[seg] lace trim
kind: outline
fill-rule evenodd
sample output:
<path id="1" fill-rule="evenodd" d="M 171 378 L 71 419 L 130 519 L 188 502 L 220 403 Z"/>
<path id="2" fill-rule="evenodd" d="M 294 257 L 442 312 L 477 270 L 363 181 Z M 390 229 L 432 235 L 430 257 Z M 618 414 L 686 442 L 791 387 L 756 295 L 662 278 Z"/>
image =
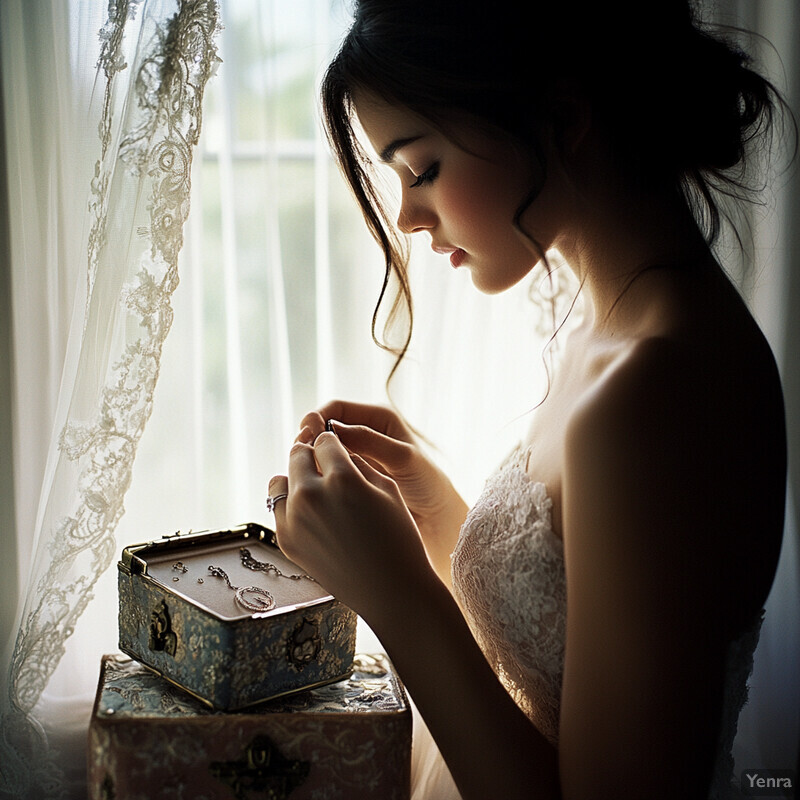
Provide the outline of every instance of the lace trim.
<path id="1" fill-rule="evenodd" d="M 487 481 L 484 491 L 468 515 L 452 557 L 452 570 L 454 591 L 477 640 L 488 660 L 517 704 L 552 742 L 557 740 L 566 628 L 566 588 L 562 543 L 551 528 L 551 502 L 544 484 L 532 482 L 525 471 L 528 451 L 517 448 L 496 474 Z"/>
<path id="2" fill-rule="evenodd" d="M 219 61 L 214 40 L 220 28 L 217 0 L 178 0 L 173 17 L 145 15 L 137 31 L 126 30 L 142 0 L 110 1 L 108 21 L 101 30 L 102 49 L 98 66 L 107 77 L 100 126 L 101 157 L 96 164 L 89 205 L 91 228 L 88 239 L 87 301 L 79 366 L 68 417 L 57 441 L 58 461 L 39 537 L 50 542 L 47 555 L 40 544 L 34 576 L 10 665 L 7 707 L 1 719 L 0 755 L 2 788 L 16 796 L 57 796 L 58 780 L 47 761 L 43 732 L 30 713 L 65 651 L 64 644 L 87 605 L 97 578 L 112 562 L 116 547 L 113 535 L 122 514 L 137 446 L 151 411 L 162 347 L 172 322 L 171 296 L 178 283 L 177 259 L 183 242 L 182 227 L 188 215 L 192 150 L 200 134 L 203 90 Z M 85 404 L 81 398 L 98 396 L 94 384 L 98 358 L 93 340 L 104 341 L 113 354 L 96 403 Z M 119 75 L 128 67 L 125 46 L 136 48 L 131 76 L 123 84 Z M 139 234 L 120 255 L 119 231 Z M 101 287 L 105 298 L 117 298 L 110 309 L 98 296 Z M 68 502 L 52 502 L 57 493 Z M 108 230 L 118 232 L 110 244 Z"/>

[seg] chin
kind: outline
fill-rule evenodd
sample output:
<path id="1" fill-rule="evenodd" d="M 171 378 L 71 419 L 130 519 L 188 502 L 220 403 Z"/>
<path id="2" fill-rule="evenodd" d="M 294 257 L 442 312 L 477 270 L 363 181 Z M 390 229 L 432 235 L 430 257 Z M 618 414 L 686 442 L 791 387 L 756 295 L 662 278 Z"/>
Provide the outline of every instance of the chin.
<path id="1" fill-rule="evenodd" d="M 525 270 L 521 270 L 512 274 L 499 274 L 495 271 L 488 274 L 485 271 L 471 270 L 471 277 L 473 285 L 483 294 L 488 295 L 494 295 L 501 294 L 519 283 L 524 277 L 530 273 L 534 265 L 530 264 Z"/>
<path id="2" fill-rule="evenodd" d="M 487 296 L 491 296 L 500 294 L 506 290 L 509 286 L 497 286 L 493 284 L 487 284 L 477 281 L 473 276 L 473 284 L 478 291 Z"/>

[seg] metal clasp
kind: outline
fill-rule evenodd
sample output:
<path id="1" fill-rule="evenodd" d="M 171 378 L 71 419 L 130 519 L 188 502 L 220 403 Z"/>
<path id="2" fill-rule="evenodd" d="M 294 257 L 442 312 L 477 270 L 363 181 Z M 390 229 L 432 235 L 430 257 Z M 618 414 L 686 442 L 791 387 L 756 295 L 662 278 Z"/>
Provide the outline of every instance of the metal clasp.
<path id="1" fill-rule="evenodd" d="M 152 651 L 162 651 L 174 657 L 177 649 L 177 636 L 171 626 L 171 619 L 165 599 L 161 601 L 151 613 L 151 619 L 149 631 L 148 648 Z"/>
<path id="2" fill-rule="evenodd" d="M 209 765 L 210 772 L 216 778 L 231 787 L 236 800 L 247 800 L 252 792 L 276 800 L 287 800 L 293 791 L 306 780 L 310 769 L 310 762 L 288 759 L 282 755 L 267 736 L 260 735 L 255 737 L 245 751 L 244 758 L 237 761 L 213 762 Z"/>
<path id="3" fill-rule="evenodd" d="M 296 625 L 292 633 L 287 640 L 287 660 L 301 672 L 309 664 L 315 661 L 322 647 L 322 643 L 319 631 L 319 623 L 304 617 L 302 621 Z"/>

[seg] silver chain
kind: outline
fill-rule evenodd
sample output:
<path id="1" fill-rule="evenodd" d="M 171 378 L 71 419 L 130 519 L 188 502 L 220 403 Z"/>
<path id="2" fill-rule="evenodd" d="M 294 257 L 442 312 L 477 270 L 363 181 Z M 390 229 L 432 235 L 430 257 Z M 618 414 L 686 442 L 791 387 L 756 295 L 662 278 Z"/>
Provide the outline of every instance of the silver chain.
<path id="1" fill-rule="evenodd" d="M 293 580 L 297 580 L 306 579 L 313 582 L 316 582 L 314 578 L 304 573 L 298 574 L 284 574 L 276 565 L 269 562 L 262 562 L 255 559 L 247 548 L 241 546 L 240 553 L 242 565 L 249 569 L 266 573 L 273 572 L 276 576 Z"/>

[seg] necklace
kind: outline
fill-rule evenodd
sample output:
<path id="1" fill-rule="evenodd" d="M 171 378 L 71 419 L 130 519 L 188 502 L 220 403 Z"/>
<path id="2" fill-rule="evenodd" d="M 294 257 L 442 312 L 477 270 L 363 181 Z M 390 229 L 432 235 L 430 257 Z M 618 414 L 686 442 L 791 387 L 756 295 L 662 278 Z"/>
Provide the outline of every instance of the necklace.
<path id="1" fill-rule="evenodd" d="M 256 612 L 264 612 L 272 609 L 275 605 L 275 601 L 273 596 L 268 590 L 253 586 L 243 587 L 237 587 L 232 584 L 227 574 L 221 567 L 209 565 L 208 570 L 212 576 L 222 578 L 226 583 L 229 588 L 235 592 L 235 599 L 241 606 L 248 610 Z"/>
<path id="2" fill-rule="evenodd" d="M 241 547 L 240 552 L 242 565 L 251 570 L 265 572 L 274 572 L 276 576 L 293 580 L 297 580 L 306 579 L 313 582 L 316 582 L 314 578 L 304 573 L 298 574 L 285 574 L 275 565 L 269 562 L 262 562 L 255 559 L 247 548 Z"/>

